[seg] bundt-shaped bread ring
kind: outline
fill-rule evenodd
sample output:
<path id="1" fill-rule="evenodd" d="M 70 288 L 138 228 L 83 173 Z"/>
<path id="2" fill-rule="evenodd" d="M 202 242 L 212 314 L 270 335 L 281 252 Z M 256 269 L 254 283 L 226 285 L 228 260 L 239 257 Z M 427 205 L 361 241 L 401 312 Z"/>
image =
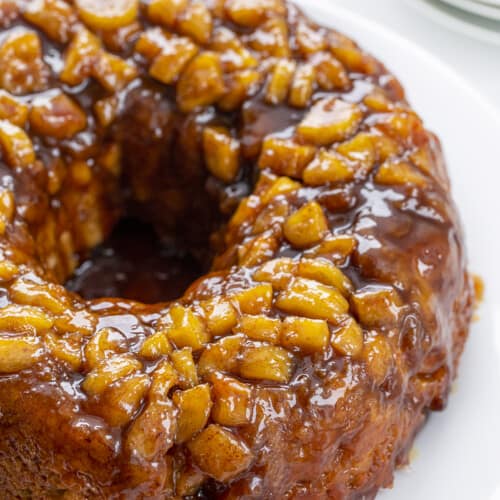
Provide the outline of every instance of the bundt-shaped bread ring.
<path id="1" fill-rule="evenodd" d="M 407 104 L 400 84 L 381 64 L 340 33 L 314 25 L 293 6 L 277 0 L 0 0 L 0 488 L 3 498 L 154 498 L 339 499 L 372 498 L 380 487 L 391 485 L 394 468 L 406 462 L 414 436 L 430 411 L 444 406 L 469 327 L 472 296 L 459 226 L 438 141 Z M 205 260 L 213 251 L 212 272 L 196 281 L 178 301 L 153 305 L 118 299 L 85 300 L 63 287 L 85 254 L 104 239 L 125 210 L 152 221 L 160 234 Z"/>

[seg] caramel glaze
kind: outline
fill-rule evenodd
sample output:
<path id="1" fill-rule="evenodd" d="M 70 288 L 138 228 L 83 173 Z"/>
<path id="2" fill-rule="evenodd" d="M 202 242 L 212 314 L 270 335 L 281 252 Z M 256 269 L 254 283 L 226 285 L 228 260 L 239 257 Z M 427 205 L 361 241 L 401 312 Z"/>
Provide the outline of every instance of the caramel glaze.
<path id="1" fill-rule="evenodd" d="M 363 53 L 372 70 L 349 69 L 347 88 L 327 91 L 316 87 L 311 103 L 328 96 L 359 105 L 364 117 L 359 130 L 390 131 L 385 118 L 397 109 L 414 127 L 405 138 L 397 137 L 400 158 L 407 159 L 413 151 L 425 150 L 431 170 L 423 173 L 426 188 L 408 183 L 382 184 L 375 179 L 380 165 L 349 181 L 312 186 L 303 183 L 287 200 L 292 211 L 314 200 L 323 208 L 331 237 L 351 235 L 357 244 L 349 256 L 329 256 L 351 281 L 354 291 L 393 288 L 400 298 L 394 322 L 362 325 L 366 354 L 373 338 L 381 334 L 392 351 L 388 359 L 376 350 L 360 357 L 343 356 L 330 346 L 312 355 L 294 351 L 293 372 L 286 383 L 235 377 L 251 386 L 254 401 L 247 425 L 227 428 L 251 453 L 251 464 L 227 480 L 217 479 L 193 460 L 186 444 L 177 443 L 159 455 L 145 458 L 127 449 L 126 441 L 131 428 L 150 402 L 147 393 L 124 425 L 111 425 L 107 395 L 89 395 L 81 386 L 89 372 L 88 359 L 74 370 L 42 344 L 36 363 L 17 372 L 0 374 L 0 489 L 4 498 L 176 498 L 176 483 L 185 471 L 194 470 L 201 479 L 188 498 L 321 498 L 350 499 L 374 497 L 379 488 L 391 486 L 395 467 L 405 464 L 414 437 L 430 411 L 444 408 L 468 330 L 473 299 L 460 226 L 452 199 L 438 139 L 424 128 L 408 107 L 399 84 L 382 65 Z M 115 93 L 120 108 L 114 124 L 105 128 L 93 117 L 93 104 L 111 94 L 90 78 L 73 88 L 58 81 L 68 43 L 52 41 L 17 13 L 15 3 L 0 2 L 4 15 L 0 44 L 18 28 L 34 30 L 41 36 L 48 80 L 41 91 L 23 93 L 18 99 L 29 104 L 59 89 L 76 100 L 87 115 L 87 127 L 70 139 L 51 139 L 28 129 L 38 160 L 28 168 L 12 168 L 1 158 L 0 185 L 14 192 L 16 213 L 0 242 L 3 256 L 41 287 L 66 281 L 124 213 L 150 221 L 162 237 L 187 250 L 202 264 L 212 259 L 212 272 L 194 282 L 179 301 L 198 310 L 207 298 L 233 296 L 256 285 L 253 265 L 238 265 L 238 250 L 253 237 L 253 222 L 263 206 L 250 210 L 242 223 L 227 222 L 242 199 L 263 193 L 270 170 L 256 167 L 263 139 L 270 134 L 286 140 L 310 110 L 264 103 L 264 86 L 245 101 L 241 109 L 226 113 L 211 105 L 183 115 L 175 105 L 175 89 L 148 78 L 146 61 L 133 51 L 136 38 L 151 24 L 142 16 L 138 28 L 100 35 L 110 51 L 133 60 L 140 70 L 137 78 Z M 151 377 L 160 360 L 143 359 L 139 353 L 144 339 L 153 334 L 171 305 L 163 301 L 153 306 L 121 298 L 84 299 L 59 287 L 56 292 L 67 304 L 66 320 L 53 323 L 72 341 L 81 343 L 81 352 L 95 333 L 109 327 L 121 337 L 120 349 L 140 358 L 141 372 Z M 206 125 L 224 125 L 241 143 L 241 164 L 236 180 L 225 184 L 207 172 L 199 137 Z M 322 38 L 342 36 L 307 22 L 296 8 L 288 4 L 286 18 L 293 58 L 301 59 L 295 35 L 298 25 L 307 25 Z M 92 178 L 82 185 L 66 176 L 59 189 L 49 187 L 75 158 L 88 162 Z M 280 235 L 276 248 L 259 265 L 272 258 L 287 257 L 299 261 L 309 250 L 297 248 Z M 121 146 L 121 176 L 115 176 L 102 166 L 101 154 L 115 144 Z M 243 40 L 260 35 L 214 15 L 213 31 L 224 24 Z M 374 112 L 365 102 L 377 88 L 389 103 L 387 112 Z M 69 233 L 73 239 L 72 263 L 60 252 L 59 235 Z M 16 303 L 11 291 L 12 280 L 5 281 L 0 291 L 0 307 Z M 6 331 L 5 336 L 41 335 L 36 326 Z M 265 315 L 283 320 L 290 314 L 273 303 Z M 386 361 L 381 379 L 376 377 L 378 358 Z M 351 299 L 350 313 L 362 323 Z M 218 2 L 205 3 L 216 13 Z"/>
<path id="2" fill-rule="evenodd" d="M 151 226 L 134 219 L 124 219 L 117 224 L 109 238 L 95 249 L 80 265 L 64 286 L 88 300 L 105 297 L 120 297 L 132 300 L 139 300 L 148 304 L 173 300 L 182 295 L 187 288 L 204 270 L 200 262 L 161 241 Z"/>

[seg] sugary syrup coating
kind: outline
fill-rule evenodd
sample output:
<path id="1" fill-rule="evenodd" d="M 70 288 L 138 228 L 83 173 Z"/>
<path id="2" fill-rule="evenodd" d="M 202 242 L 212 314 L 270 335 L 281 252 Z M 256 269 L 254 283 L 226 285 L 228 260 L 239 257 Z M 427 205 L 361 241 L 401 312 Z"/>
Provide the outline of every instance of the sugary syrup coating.
<path id="1" fill-rule="evenodd" d="M 367 499 L 392 483 L 394 468 L 405 463 L 414 437 L 429 411 L 444 408 L 467 333 L 473 300 L 458 218 L 453 204 L 439 143 L 405 101 L 401 85 L 380 63 L 339 32 L 317 26 L 283 0 L 0 0 L 0 488 L 4 498 L 304 498 Z M 131 212 L 152 222 L 159 234 L 213 265 L 176 301 L 151 305 L 120 299 L 85 300 L 63 286 L 87 253 L 103 241 L 122 214 Z"/>

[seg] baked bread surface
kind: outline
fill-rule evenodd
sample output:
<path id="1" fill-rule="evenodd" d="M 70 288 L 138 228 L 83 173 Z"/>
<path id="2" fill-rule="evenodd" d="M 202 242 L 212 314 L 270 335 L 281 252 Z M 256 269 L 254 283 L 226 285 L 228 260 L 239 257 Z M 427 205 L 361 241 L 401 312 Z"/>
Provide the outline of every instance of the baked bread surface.
<path id="1" fill-rule="evenodd" d="M 0 489 L 3 498 L 90 498 L 353 499 L 374 497 L 379 488 L 391 486 L 395 468 L 406 463 L 413 439 L 430 411 L 444 408 L 468 331 L 473 301 L 462 236 L 438 140 L 407 103 L 401 86 L 382 64 L 338 32 L 315 25 L 294 6 L 278 0 L 105 0 L 46 0 L 18 1 L 0 0 Z M 86 300 L 66 290 L 63 284 L 124 213 L 152 221 L 159 235 L 210 265 L 210 273 L 201 277 L 175 302 L 149 305 L 118 298 Z"/>

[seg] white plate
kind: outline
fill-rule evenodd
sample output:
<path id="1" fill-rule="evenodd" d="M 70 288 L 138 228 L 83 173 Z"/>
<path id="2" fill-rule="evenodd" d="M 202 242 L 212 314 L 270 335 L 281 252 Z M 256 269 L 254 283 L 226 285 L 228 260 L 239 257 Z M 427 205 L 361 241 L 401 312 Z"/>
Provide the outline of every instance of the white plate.
<path id="1" fill-rule="evenodd" d="M 500 8 L 500 0 L 474 0 L 478 2 L 478 3 L 482 3 L 488 5 L 492 5 Z"/>
<path id="2" fill-rule="evenodd" d="M 500 45 L 500 22 L 478 16 L 471 15 L 457 8 L 444 4 L 438 0 L 406 0 L 407 3 L 419 11 L 443 26 L 449 29 L 484 42 Z M 498 61 L 492 61 L 493 64 L 498 64 Z"/>
<path id="3" fill-rule="evenodd" d="M 379 494 L 385 500 L 498 500 L 500 496 L 500 264 L 500 117 L 493 112 L 494 107 L 486 102 L 457 75 L 433 56 L 382 27 L 331 4 L 326 0 L 297 0 L 319 23 L 328 24 L 358 40 L 360 44 L 382 60 L 403 82 L 410 100 L 432 130 L 437 131 L 442 140 L 457 201 L 467 233 L 471 270 L 483 276 L 486 282 L 486 298 L 479 311 L 480 320 L 474 323 L 459 372 L 459 377 L 446 412 L 433 414 L 416 441 L 416 455 L 409 467 L 396 473 L 394 488 Z"/>
<path id="4" fill-rule="evenodd" d="M 486 4 L 475 0 L 440 0 L 446 3 L 463 10 L 486 18 L 496 20 L 500 20 L 500 7 L 496 7 L 490 4 Z M 499 27 L 500 30 L 500 24 Z"/>

